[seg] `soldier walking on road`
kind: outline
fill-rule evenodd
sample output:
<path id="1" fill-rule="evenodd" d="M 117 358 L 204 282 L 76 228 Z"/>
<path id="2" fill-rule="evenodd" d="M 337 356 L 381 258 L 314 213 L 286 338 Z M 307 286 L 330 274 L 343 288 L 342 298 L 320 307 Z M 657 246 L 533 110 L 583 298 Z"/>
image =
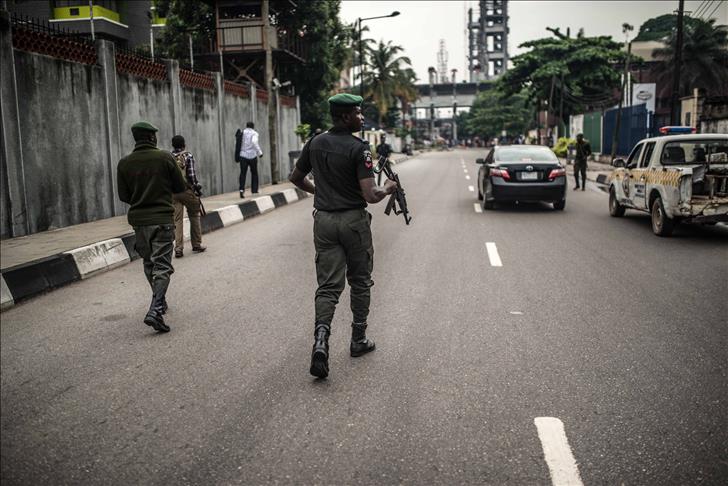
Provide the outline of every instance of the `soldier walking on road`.
<path id="1" fill-rule="evenodd" d="M 390 145 L 386 143 L 386 134 L 382 134 L 381 137 L 380 142 L 376 149 L 376 152 L 379 157 L 389 158 L 389 157 L 393 151 Z M 382 172 L 380 171 L 377 176 L 377 184 L 381 185 Z"/>
<path id="2" fill-rule="evenodd" d="M 361 129 L 363 118 L 361 112 L 362 97 L 347 94 L 338 94 L 328 99 L 334 127 L 327 132 L 313 137 L 304 147 L 289 180 L 302 190 L 314 194 L 314 244 L 316 252 L 315 262 L 318 285 L 315 297 L 315 329 L 310 374 L 324 379 L 329 373 L 328 363 L 330 327 L 338 300 L 347 280 L 350 286 L 351 308 L 353 316 L 350 353 L 354 358 L 375 350 L 375 343 L 365 336 L 370 303 L 370 289 L 372 285 L 373 251 L 371 228 L 371 215 L 366 211 L 367 203 L 377 203 L 395 191 L 397 184 L 389 180 L 382 187 L 375 184 L 372 156 L 368 143 L 351 134 Z M 316 186 L 305 177 L 311 170 L 315 176 Z"/>
<path id="3" fill-rule="evenodd" d="M 173 195 L 174 207 L 175 239 L 175 258 L 183 257 L 184 240 L 183 223 L 184 210 L 186 206 L 190 225 L 192 252 L 203 252 L 207 249 L 202 244 L 201 217 L 201 203 L 202 187 L 196 176 L 196 164 L 193 154 L 186 150 L 185 139 L 180 135 L 175 135 L 172 139 L 173 153 L 177 165 L 186 181 L 186 191 Z"/>
<path id="4" fill-rule="evenodd" d="M 183 192 L 186 188 L 186 183 L 171 153 L 157 149 L 156 127 L 144 121 L 133 124 L 131 130 L 136 144 L 133 152 L 120 160 L 117 167 L 117 187 L 120 200 L 130 205 L 127 217 L 129 224 L 134 228 L 136 240 L 135 249 L 143 259 L 144 271 L 153 293 L 151 304 L 143 322 L 159 332 L 168 332 L 170 329 L 164 321 L 163 315 L 167 311 L 166 292 L 173 272 L 172 255 L 174 236 L 174 219 L 173 194 Z"/>
<path id="5" fill-rule="evenodd" d="M 580 173 L 582 182 L 581 186 L 582 190 L 585 190 L 586 182 L 587 159 L 592 153 L 590 145 L 584 138 L 583 134 L 579 133 L 576 138 L 575 151 L 574 175 L 576 183 L 574 190 L 578 190 L 580 186 L 579 183 L 579 177 Z"/>

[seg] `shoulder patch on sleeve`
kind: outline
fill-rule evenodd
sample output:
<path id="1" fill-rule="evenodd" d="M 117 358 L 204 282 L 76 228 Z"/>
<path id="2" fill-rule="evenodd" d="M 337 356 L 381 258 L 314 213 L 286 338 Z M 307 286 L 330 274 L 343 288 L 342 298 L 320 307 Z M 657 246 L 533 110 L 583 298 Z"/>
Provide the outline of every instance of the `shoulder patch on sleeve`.
<path id="1" fill-rule="evenodd" d="M 365 168 L 370 169 L 373 167 L 372 154 L 370 150 L 366 149 L 363 152 Z"/>

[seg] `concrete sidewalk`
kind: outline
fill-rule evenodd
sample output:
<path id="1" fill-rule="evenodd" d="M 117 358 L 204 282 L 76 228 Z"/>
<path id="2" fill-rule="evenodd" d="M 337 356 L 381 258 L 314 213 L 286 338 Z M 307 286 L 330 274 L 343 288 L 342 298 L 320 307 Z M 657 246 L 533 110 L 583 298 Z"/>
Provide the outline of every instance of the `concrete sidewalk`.
<path id="1" fill-rule="evenodd" d="M 8 308 L 18 302 L 53 289 L 115 268 L 138 258 L 134 247 L 135 239 L 133 230 L 124 215 L 73 226 L 0 241 L 0 309 Z M 246 191 L 247 197 L 241 200 L 237 191 L 203 198 L 203 202 L 207 213 L 201 220 L 203 234 L 246 220 L 310 196 L 287 182 L 260 187 L 259 194 L 253 195 Z M 391 158 L 393 165 L 412 158 L 403 154 L 393 154 Z M 189 221 L 185 217 L 184 224 L 185 239 L 189 240 Z"/>

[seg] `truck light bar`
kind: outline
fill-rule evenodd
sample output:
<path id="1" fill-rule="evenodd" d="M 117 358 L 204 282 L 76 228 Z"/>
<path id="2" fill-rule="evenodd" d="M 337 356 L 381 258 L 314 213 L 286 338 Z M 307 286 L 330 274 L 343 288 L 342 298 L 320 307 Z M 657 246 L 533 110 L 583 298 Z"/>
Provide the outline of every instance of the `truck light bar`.
<path id="1" fill-rule="evenodd" d="M 696 129 L 692 127 L 686 126 L 666 126 L 659 128 L 659 132 L 664 135 L 677 134 L 688 134 L 695 133 Z"/>

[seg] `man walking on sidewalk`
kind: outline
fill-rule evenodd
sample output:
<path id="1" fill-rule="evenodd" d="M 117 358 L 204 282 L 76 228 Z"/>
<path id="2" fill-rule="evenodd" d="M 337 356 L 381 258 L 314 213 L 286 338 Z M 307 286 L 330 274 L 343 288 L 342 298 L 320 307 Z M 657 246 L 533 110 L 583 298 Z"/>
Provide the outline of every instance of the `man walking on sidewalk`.
<path id="1" fill-rule="evenodd" d="M 239 157 L 240 168 L 239 185 L 239 190 L 240 198 L 244 198 L 247 170 L 250 166 L 251 178 L 251 190 L 253 194 L 257 194 L 259 181 L 257 168 L 258 158 L 262 156 L 262 151 L 259 145 L 259 134 L 255 131 L 253 122 L 248 122 L 245 129 L 242 133 L 241 139 Z"/>
<path id="2" fill-rule="evenodd" d="M 584 139 L 583 134 L 579 133 L 576 138 L 575 152 L 574 175 L 576 183 L 574 190 L 578 190 L 580 186 L 579 183 L 579 177 L 580 173 L 582 182 L 581 186 L 582 190 L 585 190 L 586 182 L 587 159 L 592 153 L 589 143 Z"/>
<path id="3" fill-rule="evenodd" d="M 129 223 L 134 229 L 136 238 L 135 249 L 143 259 L 144 271 L 153 293 L 151 304 L 143 322 L 159 332 L 168 332 L 170 329 L 164 321 L 163 314 L 167 311 L 166 292 L 173 272 L 172 257 L 174 234 L 174 209 L 172 199 L 173 194 L 185 191 L 186 183 L 171 153 L 157 149 L 156 127 L 144 120 L 132 125 L 131 130 L 136 144 L 133 152 L 120 160 L 117 167 L 117 187 L 120 200 L 130 205 L 127 217 Z"/>
<path id="4" fill-rule="evenodd" d="M 315 297 L 315 336 L 311 359 L 310 374 L 323 379 L 329 374 L 328 364 L 330 327 L 338 300 L 347 278 L 350 286 L 351 309 L 353 316 L 350 351 L 351 357 L 359 357 L 375 349 L 375 343 L 365 335 L 370 303 L 371 274 L 373 266 L 373 249 L 371 229 L 371 215 L 366 210 L 367 203 L 377 203 L 396 190 L 396 183 L 388 180 L 383 187 L 375 185 L 372 156 L 368 143 L 351 134 L 361 129 L 363 119 L 360 107 L 363 98 L 348 94 L 338 94 L 328 99 L 334 127 L 327 132 L 313 137 L 305 145 L 289 180 L 302 190 L 314 194 L 314 243 L 316 251 L 315 261 L 318 285 Z M 315 176 L 316 186 L 305 177 L 312 170 Z"/>
<path id="5" fill-rule="evenodd" d="M 207 249 L 202 244 L 201 217 L 201 202 L 202 188 L 196 176 L 196 164 L 192 153 L 186 150 L 185 139 L 180 135 L 175 135 L 172 139 L 173 153 L 177 165 L 186 181 L 187 190 L 173 195 L 174 207 L 175 239 L 175 258 L 183 257 L 184 240 L 183 225 L 184 209 L 187 208 L 187 212 L 190 223 L 191 242 L 193 252 L 203 252 Z"/>

